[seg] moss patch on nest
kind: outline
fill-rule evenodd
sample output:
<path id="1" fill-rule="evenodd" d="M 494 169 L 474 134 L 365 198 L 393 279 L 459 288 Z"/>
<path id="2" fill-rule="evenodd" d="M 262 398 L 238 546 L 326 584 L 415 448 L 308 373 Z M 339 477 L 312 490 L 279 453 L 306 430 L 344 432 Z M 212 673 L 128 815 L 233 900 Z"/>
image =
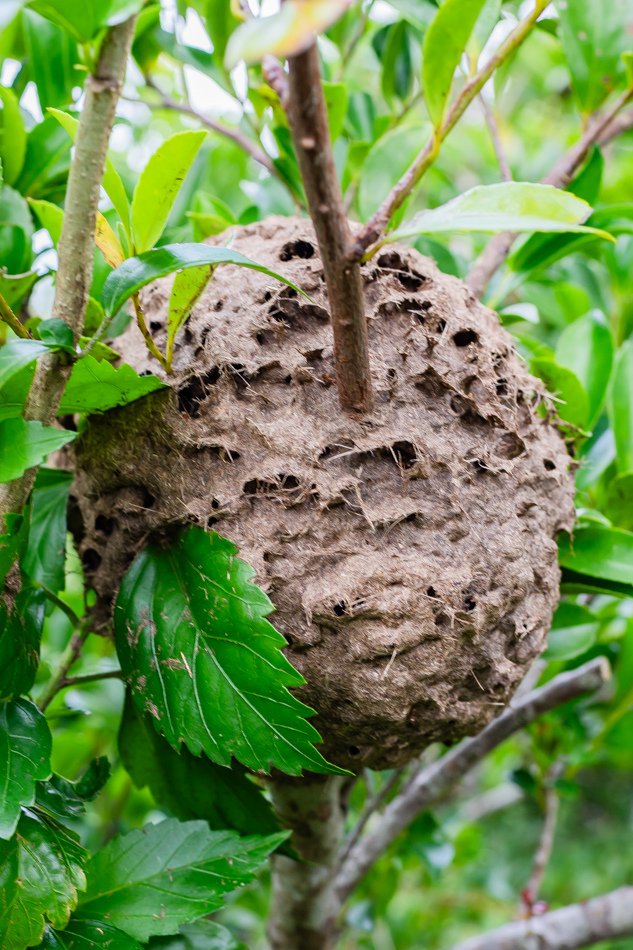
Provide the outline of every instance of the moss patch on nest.
<path id="1" fill-rule="evenodd" d="M 176 392 L 157 392 L 130 406 L 92 419 L 76 448 L 79 471 L 75 488 L 81 522 L 81 551 L 90 579 L 105 603 L 111 602 L 123 572 L 148 534 L 189 521 L 217 530 L 237 543 L 278 610 L 271 618 L 288 640 L 288 656 L 308 681 L 300 697 L 319 711 L 315 722 L 325 739 L 324 753 L 343 766 L 381 768 L 403 764 L 432 741 L 450 741 L 479 730 L 499 711 L 544 645 L 558 591 L 556 533 L 573 524 L 573 482 L 565 446 L 549 416 L 541 384 L 529 375 L 494 314 L 482 306 L 459 280 L 442 274 L 431 260 L 403 247 L 388 248 L 363 267 L 375 401 L 375 411 L 361 422 L 341 414 L 333 375 L 332 344 L 322 270 L 311 224 L 300 219 L 273 218 L 233 231 L 233 248 L 289 277 L 311 295 L 312 302 L 259 273 L 222 266 L 199 301 L 175 351 Z M 154 337 L 163 345 L 170 280 L 162 280 L 144 293 L 143 302 Z M 134 327 L 119 342 L 124 355 L 138 370 L 157 371 Z"/>

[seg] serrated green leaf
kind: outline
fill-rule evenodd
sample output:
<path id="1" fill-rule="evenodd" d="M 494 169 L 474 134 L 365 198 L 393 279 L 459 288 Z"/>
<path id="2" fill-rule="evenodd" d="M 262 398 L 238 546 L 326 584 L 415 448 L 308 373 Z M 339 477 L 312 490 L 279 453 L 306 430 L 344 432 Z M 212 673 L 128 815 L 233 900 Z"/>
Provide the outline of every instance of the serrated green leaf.
<path id="1" fill-rule="evenodd" d="M 46 601 L 44 591 L 35 589 L 25 588 L 18 593 L 13 604 L 9 608 L 0 598 L 0 699 L 12 698 L 30 690 L 34 682 L 39 660 L 39 651 L 41 634 L 44 618 Z"/>
<path id="2" fill-rule="evenodd" d="M 425 99 L 430 118 L 437 129 L 441 125 L 455 72 L 470 36 L 487 0 L 444 0 L 424 35 L 422 79 Z"/>
<path id="3" fill-rule="evenodd" d="M 172 287 L 169 301 L 168 316 L 167 359 L 170 364 L 175 340 L 179 331 L 189 318 L 192 310 L 213 275 L 214 267 L 205 264 L 205 266 L 181 271 L 177 273 Z"/>
<path id="4" fill-rule="evenodd" d="M 229 768 L 217 765 L 204 756 L 194 756 L 184 747 L 178 753 L 158 734 L 147 716 L 138 712 L 128 692 L 119 733 L 119 749 L 123 764 L 138 788 L 148 786 L 158 805 L 182 820 L 203 819 L 214 829 L 233 829 L 242 834 L 272 834 L 280 829 L 271 806 L 264 797 L 260 788 L 249 779 L 244 769 L 236 764 Z"/>
<path id="5" fill-rule="evenodd" d="M 142 253 L 152 248 L 162 234 L 175 199 L 207 133 L 203 130 L 178 132 L 167 139 L 150 158 L 137 183 L 131 204 L 131 233 L 135 252 Z"/>
<path id="6" fill-rule="evenodd" d="M 591 212 L 591 205 L 574 195 L 551 186 L 525 182 L 505 182 L 499 184 L 475 187 L 441 206 L 418 214 L 387 235 L 386 242 L 416 237 L 424 233 L 463 232 L 495 233 L 508 230 L 516 233 L 537 232 L 575 232 L 590 233 L 614 241 L 608 233 L 581 224 Z"/>
<path id="7" fill-rule="evenodd" d="M 36 950 L 143 950 L 142 945 L 132 937 L 119 929 L 101 920 L 77 920 L 72 918 L 64 931 L 54 931 L 48 928 L 44 939 Z"/>
<path id="8" fill-rule="evenodd" d="M 26 133 L 23 119 L 18 100 L 11 89 L 0 87 L 0 162 L 4 179 L 9 185 L 13 185 L 18 177 L 23 166 L 26 148 Z"/>
<path id="9" fill-rule="evenodd" d="M 555 352 L 556 363 L 572 371 L 580 382 L 586 394 L 588 402 L 588 414 L 587 423 L 590 427 L 600 413 L 610 380 L 614 355 L 614 345 L 611 331 L 603 315 L 597 312 L 593 312 L 575 321 L 566 328 L 559 338 Z"/>
<path id="10" fill-rule="evenodd" d="M 571 540 L 566 534 L 559 540 L 559 559 L 562 566 L 579 574 L 614 582 L 618 584 L 633 585 L 633 532 L 592 524 L 577 527 Z"/>
<path id="11" fill-rule="evenodd" d="M 85 887 L 85 877 L 82 866 L 85 855 L 74 834 L 58 823 L 33 808 L 24 810 L 20 818 L 16 835 L 8 841 L 0 841 L 0 944 L 4 950 L 21 950 L 38 944 L 44 936 L 46 922 L 59 929 L 66 927 L 71 911 L 76 907 L 79 891 Z"/>
<path id="12" fill-rule="evenodd" d="M 31 498 L 29 531 L 27 548 L 21 563 L 22 569 L 32 582 L 37 582 L 55 594 L 63 588 L 65 579 L 64 570 L 67 527 L 66 522 L 66 513 L 69 491 L 73 478 L 72 473 L 63 470 L 41 468 L 38 472 Z"/>
<path id="13" fill-rule="evenodd" d="M 51 771 L 50 760 L 52 740 L 49 728 L 44 715 L 26 698 L 0 703 L 0 813 L 0 839 L 10 839 L 15 832 L 22 806 L 30 806 L 35 802 L 36 782 L 48 778 Z"/>
<path id="14" fill-rule="evenodd" d="M 232 832 L 211 832 L 204 821 L 180 822 L 172 818 L 114 839 L 92 858 L 87 867 L 88 888 L 81 898 L 76 917 L 83 919 L 104 919 L 143 942 L 153 935 L 177 933 L 179 926 L 220 908 L 225 894 L 250 881 L 269 854 L 286 837 L 286 833 L 265 837 L 240 838 Z"/>
<path id="15" fill-rule="evenodd" d="M 102 185 L 117 212 L 127 234 L 130 235 L 130 203 L 122 181 L 109 155 L 107 154 Z M 55 118 L 74 142 L 79 124 L 79 120 L 65 112 L 52 108 L 47 111 Z"/>
<path id="16" fill-rule="evenodd" d="M 89 354 L 79 360 L 74 366 L 62 398 L 58 412 L 61 415 L 78 412 L 87 414 L 107 411 L 117 406 L 125 405 L 161 388 L 165 385 L 161 380 L 154 376 L 140 376 L 128 363 L 116 368 L 106 361 L 98 361 Z"/>
<path id="17" fill-rule="evenodd" d="M 633 470 L 633 341 L 628 340 L 619 348 L 616 358 L 612 386 L 609 403 L 609 412 L 611 425 L 614 434 L 618 469 L 622 472 L 628 472 Z"/>
<path id="18" fill-rule="evenodd" d="M 268 771 L 274 766 L 289 774 L 298 774 L 303 770 L 337 772 L 312 745 L 320 738 L 306 717 L 313 713 L 288 690 L 304 681 L 281 652 L 286 641 L 265 618 L 273 608 L 266 594 L 252 583 L 253 569 L 238 558 L 236 546 L 216 533 L 191 527 L 182 531 L 168 548 L 148 547 L 140 553 L 123 579 L 115 609 L 115 634 L 120 662 L 138 708 L 151 714 L 155 725 L 175 749 L 183 742 L 195 756 L 202 751 L 213 761 L 228 767 L 232 756 L 250 769 Z"/>
<path id="19" fill-rule="evenodd" d="M 0 422 L 0 482 L 8 482 L 20 477 L 28 469 L 38 465 L 50 454 L 76 438 L 77 433 L 57 429 L 51 426 L 45 426 L 36 421 L 26 421 L 20 418 L 9 418 Z"/>
<path id="20" fill-rule="evenodd" d="M 106 280 L 103 288 L 102 301 L 106 316 L 111 316 L 117 312 L 129 298 L 143 287 L 157 279 L 180 270 L 207 265 L 233 264 L 256 270 L 284 283 L 306 296 L 303 291 L 289 280 L 229 248 L 211 247 L 204 244 L 183 243 L 163 246 L 128 259 L 111 273 Z"/>

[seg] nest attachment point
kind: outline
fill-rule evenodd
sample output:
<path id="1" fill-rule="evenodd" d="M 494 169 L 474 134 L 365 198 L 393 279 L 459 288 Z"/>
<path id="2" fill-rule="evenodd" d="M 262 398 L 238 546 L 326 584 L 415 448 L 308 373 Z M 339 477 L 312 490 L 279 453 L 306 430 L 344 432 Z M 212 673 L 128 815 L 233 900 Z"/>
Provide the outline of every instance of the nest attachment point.
<path id="1" fill-rule="evenodd" d="M 288 657 L 308 681 L 298 694 L 319 712 L 314 723 L 325 739 L 323 754 L 352 770 L 400 766 L 433 741 L 448 742 L 481 729 L 503 706 L 544 644 L 559 590 L 555 535 L 573 524 L 573 481 L 564 443 L 553 422 L 541 384 L 528 373 L 494 314 L 477 302 L 465 285 L 413 250 L 393 245 L 363 266 L 375 408 L 363 421 L 347 418 L 339 408 L 324 280 L 313 230 L 306 219 L 274 218 L 233 230 L 233 248 L 291 279 L 311 296 L 310 302 L 263 274 L 230 266 L 220 266 L 180 337 L 175 353 L 176 392 L 162 391 L 91 421 L 77 445 L 76 530 L 85 567 L 103 603 L 110 604 L 133 555 L 148 536 L 172 525 L 191 522 L 214 529 L 236 542 L 277 608 L 271 619 L 288 640 Z M 154 337 L 163 348 L 170 278 L 146 290 L 142 300 Z M 158 372 L 134 326 L 117 342 L 125 359 L 139 371 Z"/>

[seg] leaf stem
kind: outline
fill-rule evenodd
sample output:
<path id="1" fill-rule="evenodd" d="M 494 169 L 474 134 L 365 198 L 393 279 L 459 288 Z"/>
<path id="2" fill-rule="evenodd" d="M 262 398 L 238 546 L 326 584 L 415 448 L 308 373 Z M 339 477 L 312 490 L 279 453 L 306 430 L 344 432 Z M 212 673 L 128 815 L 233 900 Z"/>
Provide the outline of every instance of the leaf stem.
<path id="1" fill-rule="evenodd" d="M 28 330 L 24 327 L 15 314 L 2 294 L 0 294 L 0 319 L 12 329 L 17 336 L 24 339 L 31 339 L 31 335 Z"/>
<path id="2" fill-rule="evenodd" d="M 148 350 L 158 361 L 167 373 L 171 374 L 172 371 L 165 357 L 155 344 L 148 327 L 141 304 L 139 293 L 132 295 L 137 325 L 145 341 Z"/>
<path id="3" fill-rule="evenodd" d="M 68 672 L 78 659 L 85 643 L 90 633 L 89 627 L 85 625 L 73 633 L 66 655 L 62 661 L 58 670 L 51 680 L 40 701 L 39 706 L 42 712 L 46 710 L 59 691 L 65 687 Z"/>
<path id="4" fill-rule="evenodd" d="M 381 239 L 393 215 L 408 197 L 437 157 L 441 145 L 465 112 L 467 107 L 480 92 L 495 72 L 519 47 L 531 32 L 537 20 L 550 0 L 536 0 L 534 8 L 526 18 L 520 22 L 501 44 L 485 65 L 465 84 L 450 108 L 442 124 L 433 134 L 417 158 L 394 187 L 370 220 L 357 236 L 352 251 L 352 259 L 357 260 L 368 257 L 367 250 Z"/>

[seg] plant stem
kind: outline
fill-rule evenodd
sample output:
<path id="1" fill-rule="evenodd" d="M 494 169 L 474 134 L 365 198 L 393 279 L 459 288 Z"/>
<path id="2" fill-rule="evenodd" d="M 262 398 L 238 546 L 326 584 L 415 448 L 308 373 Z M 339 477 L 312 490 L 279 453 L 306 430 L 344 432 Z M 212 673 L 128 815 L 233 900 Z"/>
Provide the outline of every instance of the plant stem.
<path id="1" fill-rule="evenodd" d="M 0 318 L 5 323 L 21 338 L 26 339 L 30 339 L 31 335 L 18 319 L 4 297 L 0 293 Z"/>
<path id="2" fill-rule="evenodd" d="M 574 670 L 563 673 L 547 684 L 519 698 L 476 736 L 461 743 L 431 765 L 418 771 L 386 808 L 375 828 L 357 843 L 348 856 L 337 878 L 337 891 L 341 899 L 348 896 L 376 860 L 420 812 L 445 800 L 455 787 L 461 778 L 507 738 L 544 713 L 588 692 L 595 691 L 610 678 L 609 664 L 604 657 L 599 657 Z"/>
<path id="3" fill-rule="evenodd" d="M 331 950 L 335 945 L 340 904 L 335 894 L 333 869 L 343 832 L 343 814 L 341 802 L 342 778 L 311 775 L 298 779 L 282 776 L 270 782 L 273 804 L 283 825 L 293 831 L 291 844 L 301 858 L 300 862 L 279 854 L 272 857 L 272 903 L 268 926 L 268 934 L 271 950 Z"/>
<path id="4" fill-rule="evenodd" d="M 633 110 L 620 116 L 621 110 L 632 100 L 633 90 L 627 90 L 618 98 L 610 109 L 601 116 L 593 116 L 579 140 L 556 162 L 548 174 L 542 179 L 542 183 L 561 188 L 566 187 L 587 157 L 592 147 L 596 144 L 606 145 L 618 135 L 633 127 Z M 481 297 L 493 276 L 509 255 L 517 235 L 508 231 L 494 236 L 472 266 L 466 280 L 475 296 Z"/>
<path id="5" fill-rule="evenodd" d="M 135 16 L 125 22 L 108 30 L 104 37 L 93 73 L 86 78 L 84 106 L 81 113 L 67 188 L 64 218 L 59 246 L 59 262 L 52 316 L 67 323 L 77 341 L 83 327 L 93 269 L 93 254 L 96 217 L 107 149 L 135 25 Z M 27 418 L 49 425 L 54 419 L 72 365 L 62 356 L 52 353 L 40 358 L 24 412 Z M 21 510 L 28 498 L 37 469 L 30 469 L 19 479 L 0 486 L 0 524 L 7 513 Z"/>
<path id="6" fill-rule="evenodd" d="M 437 157 L 441 144 L 460 119 L 468 106 L 479 93 L 494 73 L 519 47 L 531 32 L 538 19 L 550 0 L 536 0 L 534 8 L 528 16 L 517 25 L 501 44 L 489 60 L 463 87 L 453 103 L 440 127 L 435 131 L 424 148 L 356 238 L 353 249 L 353 259 L 361 260 L 370 246 L 380 241 L 393 215 L 408 197 Z"/>
<path id="7" fill-rule="evenodd" d="M 168 365 L 166 357 L 161 352 L 156 345 L 149 330 L 141 304 L 139 293 L 133 295 L 132 299 L 135 312 L 137 325 L 144 339 L 147 348 L 151 355 L 153 355 L 167 372 L 171 374 L 171 369 Z"/>
<path id="8" fill-rule="evenodd" d="M 45 711 L 59 691 L 65 687 L 67 680 L 67 676 L 68 672 L 80 656 L 84 644 L 90 633 L 90 628 L 86 625 L 73 633 L 66 656 L 63 659 L 57 672 L 53 677 L 39 702 L 39 706 L 42 712 Z"/>
<path id="9" fill-rule="evenodd" d="M 306 192 L 310 213 L 316 232 L 327 286 L 334 339 L 334 359 L 340 402 L 344 411 L 355 415 L 370 412 L 372 400 L 367 326 L 359 261 L 350 260 L 352 239 L 333 157 L 321 79 L 317 47 L 314 43 L 306 52 L 290 59 L 288 109 L 291 130 Z"/>

